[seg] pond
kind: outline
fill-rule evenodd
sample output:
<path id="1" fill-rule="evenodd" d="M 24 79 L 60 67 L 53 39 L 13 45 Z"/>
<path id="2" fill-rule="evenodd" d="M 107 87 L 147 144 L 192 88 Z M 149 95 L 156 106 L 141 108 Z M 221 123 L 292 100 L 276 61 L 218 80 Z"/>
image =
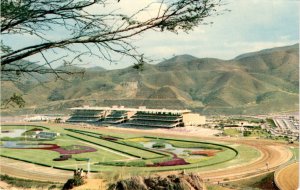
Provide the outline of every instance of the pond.
<path id="1" fill-rule="evenodd" d="M 6 148 L 18 148 L 22 149 L 22 148 L 26 149 L 31 148 L 45 148 L 52 147 L 52 145 L 44 144 L 39 144 L 35 142 L 16 141 L 2 141 L 2 143 L 1 147 Z"/>
<path id="2" fill-rule="evenodd" d="M 187 155 L 188 151 L 200 151 L 204 149 L 198 148 L 181 148 L 175 147 L 171 144 L 163 142 L 165 143 L 162 144 L 165 144 L 165 148 L 160 148 L 155 150 L 160 150 L 167 151 L 173 153 L 177 155 Z M 151 146 L 157 142 L 151 141 L 147 142 L 140 142 L 144 147 L 152 149 L 156 149 Z M 191 155 L 189 156 L 196 157 L 201 157 L 203 156 L 197 155 Z"/>
<path id="3" fill-rule="evenodd" d="M 9 138 L 21 137 L 22 135 L 26 130 L 24 129 L 12 129 L 14 130 L 9 130 L 1 131 L 1 136 L 0 134 L 1 139 L 3 137 L 11 137 Z"/>

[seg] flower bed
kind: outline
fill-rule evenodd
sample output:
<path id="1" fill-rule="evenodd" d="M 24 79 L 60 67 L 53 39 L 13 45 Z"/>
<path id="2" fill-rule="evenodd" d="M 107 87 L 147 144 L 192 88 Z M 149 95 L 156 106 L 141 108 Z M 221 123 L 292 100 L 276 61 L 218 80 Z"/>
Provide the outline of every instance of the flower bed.
<path id="1" fill-rule="evenodd" d="M 52 150 L 60 153 L 61 154 L 78 154 L 82 153 L 93 152 L 97 151 L 97 149 L 91 147 L 78 145 L 74 145 L 66 147 L 61 147 L 53 149 Z"/>
<path id="2" fill-rule="evenodd" d="M 175 154 L 171 152 L 163 151 L 161 152 L 164 152 L 169 153 L 173 155 L 173 159 L 171 160 L 161 162 L 153 163 L 155 164 L 151 164 L 145 165 L 149 167 L 165 166 L 172 166 L 181 165 L 185 165 L 190 164 L 183 159 L 184 158 L 180 158 Z"/>
<path id="3" fill-rule="evenodd" d="M 188 154 L 193 155 L 201 155 L 211 157 L 211 156 L 215 156 L 216 153 L 220 151 L 214 150 L 204 150 L 202 151 L 193 151 L 190 153 Z"/>
<path id="4" fill-rule="evenodd" d="M 146 165 L 151 167 L 164 166 L 172 166 L 181 165 L 185 165 L 190 164 L 183 159 L 181 158 L 173 158 L 172 160 L 163 162 L 155 163 L 151 165 Z"/>

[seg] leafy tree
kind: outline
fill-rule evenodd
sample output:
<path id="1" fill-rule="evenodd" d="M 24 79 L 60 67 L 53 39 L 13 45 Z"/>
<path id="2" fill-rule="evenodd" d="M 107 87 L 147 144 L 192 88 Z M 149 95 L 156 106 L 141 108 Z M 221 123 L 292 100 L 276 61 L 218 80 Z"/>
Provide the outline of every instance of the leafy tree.
<path id="1" fill-rule="evenodd" d="M 251 135 L 253 133 L 250 131 L 243 131 L 243 136 L 247 137 Z"/>
<path id="2" fill-rule="evenodd" d="M 60 77 L 62 73 L 73 74 L 66 69 L 53 69 L 53 63 L 58 62 L 62 63 L 66 66 L 83 61 L 84 56 L 93 56 L 113 62 L 119 62 L 114 59 L 115 55 L 127 56 L 133 58 L 136 64 L 134 68 L 141 69 L 144 62 L 143 54 L 139 53 L 137 49 L 132 42 L 133 37 L 142 33 L 148 30 L 177 32 L 182 31 L 187 32 L 201 24 L 208 24 L 204 19 L 213 15 L 219 14 L 218 7 L 222 5 L 220 0 L 161 0 L 153 1 L 150 4 L 134 13 L 127 14 L 121 9 L 109 11 L 108 7 L 112 7 L 120 4 L 120 0 L 1 0 L 1 34 L 4 40 L 7 36 L 22 36 L 24 39 L 28 37 L 33 38 L 34 44 L 19 48 L 11 47 L 1 41 L 1 61 L 2 81 L 6 75 L 19 77 L 23 73 L 53 74 L 57 77 Z M 44 64 L 34 64 L 30 62 L 24 62 L 23 59 L 30 59 L 34 56 L 39 56 L 44 60 Z M 156 8 L 156 13 L 152 16 L 145 18 L 141 15 L 149 10 Z M 48 53 L 61 55 L 51 59 Z M 5 77 L 11 81 L 13 77 Z M 92 11 L 92 9 L 97 9 L 97 11 Z M 62 35 L 57 35 L 58 31 Z M 52 35 L 54 31 L 56 35 Z"/>

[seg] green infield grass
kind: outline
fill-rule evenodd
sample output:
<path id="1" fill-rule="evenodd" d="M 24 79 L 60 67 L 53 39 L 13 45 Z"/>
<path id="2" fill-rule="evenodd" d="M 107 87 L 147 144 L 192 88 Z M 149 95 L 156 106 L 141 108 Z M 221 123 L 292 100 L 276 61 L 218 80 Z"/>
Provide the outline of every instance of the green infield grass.
<path id="1" fill-rule="evenodd" d="M 40 127 L 47 131 L 60 132 L 60 136 L 50 141 L 45 140 L 40 143 L 45 143 L 56 144 L 61 147 L 66 147 L 66 149 L 71 149 L 72 145 L 88 146 L 97 150 L 96 152 L 91 152 L 76 154 L 72 154 L 72 157 L 67 160 L 61 161 L 52 160 L 59 157 L 61 153 L 50 150 L 30 149 L 23 149 L 1 148 L 1 156 L 4 156 L 24 161 L 47 166 L 65 169 L 75 169 L 79 167 L 85 169 L 87 168 L 87 159 L 90 158 L 91 168 L 92 171 L 98 171 L 109 172 L 123 170 L 130 173 L 143 172 L 152 172 L 163 171 L 180 170 L 184 169 L 201 171 L 202 170 L 215 169 L 230 166 L 234 164 L 240 164 L 249 162 L 259 157 L 260 153 L 254 148 L 244 145 L 238 145 L 224 142 L 220 143 L 196 140 L 195 138 L 178 139 L 167 136 L 163 138 L 159 137 L 126 134 L 126 133 L 105 132 L 97 130 L 85 129 L 65 129 L 61 127 L 52 126 L 47 128 Z M 169 152 L 151 148 L 147 148 L 140 142 L 147 142 L 149 141 L 171 144 L 173 147 L 184 148 L 195 148 L 211 150 L 217 150 L 216 154 L 210 157 L 202 156 L 197 157 L 188 155 L 189 151 L 187 149 L 184 156 L 177 155 L 190 164 L 184 165 L 179 165 L 155 167 L 148 167 L 149 164 L 164 162 L 172 160 L 174 155 Z M 2 126 L 2 130 L 19 129 L 24 129 L 24 126 Z M 33 125 L 25 127 L 28 130 L 38 127 Z"/>

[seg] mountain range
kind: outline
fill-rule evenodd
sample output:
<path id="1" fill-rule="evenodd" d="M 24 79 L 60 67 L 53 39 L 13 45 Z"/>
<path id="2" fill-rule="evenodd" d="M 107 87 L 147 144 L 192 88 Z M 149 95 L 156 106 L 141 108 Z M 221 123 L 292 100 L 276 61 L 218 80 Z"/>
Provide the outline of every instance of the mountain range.
<path id="1" fill-rule="evenodd" d="M 11 108 L 2 111 L 3 114 L 28 113 L 56 113 L 69 112 L 68 108 L 87 105 L 92 106 L 105 106 L 120 105 L 128 107 L 145 106 L 149 108 L 188 109 L 207 115 L 212 114 L 262 114 L 297 111 L 299 104 L 299 44 L 262 50 L 257 52 L 242 54 L 231 60 L 224 60 L 212 58 L 199 58 L 188 55 L 179 55 L 155 65 L 145 64 L 143 70 L 138 70 L 131 67 L 115 70 L 106 70 L 101 67 L 87 68 L 72 67 L 72 70 L 85 70 L 84 75 L 63 76 L 67 80 L 61 80 L 39 83 L 25 78 L 22 83 L 2 82 L 2 100 L 11 96 L 14 92 L 22 94 L 26 102 L 26 107 L 21 109 Z"/>

